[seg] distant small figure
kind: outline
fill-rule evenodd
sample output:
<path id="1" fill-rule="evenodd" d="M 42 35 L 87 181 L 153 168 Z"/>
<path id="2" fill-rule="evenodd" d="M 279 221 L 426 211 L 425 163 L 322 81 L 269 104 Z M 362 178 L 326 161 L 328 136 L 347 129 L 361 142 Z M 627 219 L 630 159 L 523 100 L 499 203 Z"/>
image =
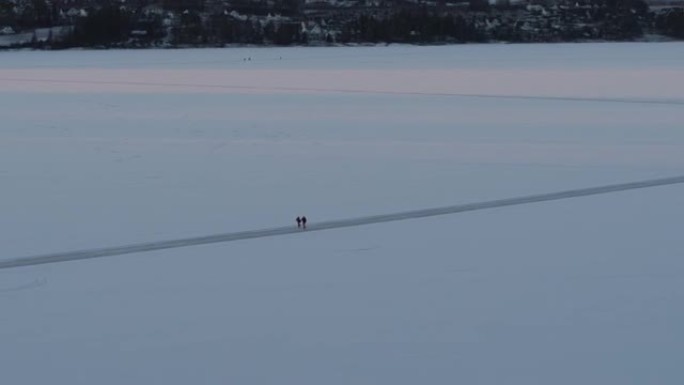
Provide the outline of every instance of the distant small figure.
<path id="1" fill-rule="evenodd" d="M 297 218 L 296 216 L 297 227 L 299 228 L 301 227 L 302 219 L 298 216 Z"/>
<path id="2" fill-rule="evenodd" d="M 304 216 L 302 216 L 301 219 L 301 221 L 303 229 L 306 229 L 307 218 Z"/>

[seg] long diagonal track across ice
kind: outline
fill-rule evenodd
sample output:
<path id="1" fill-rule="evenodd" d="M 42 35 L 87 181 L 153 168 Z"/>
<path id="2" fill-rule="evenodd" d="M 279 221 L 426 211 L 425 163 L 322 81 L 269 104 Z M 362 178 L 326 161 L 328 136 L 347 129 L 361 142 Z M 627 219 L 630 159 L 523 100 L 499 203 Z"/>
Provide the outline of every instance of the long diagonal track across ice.
<path id="1" fill-rule="evenodd" d="M 630 190 L 684 183 L 684 176 L 673 177 L 571 190 L 466 204 L 417 210 L 388 214 L 322 222 L 309 226 L 306 232 L 325 230 L 434 216 L 540 202 L 572 198 Z M 141 243 L 111 247 L 40 255 L 0 260 L 0 269 L 79 260 L 182 247 L 206 244 L 276 236 L 303 232 L 294 226 L 289 226 L 247 231 L 161 241 Z"/>

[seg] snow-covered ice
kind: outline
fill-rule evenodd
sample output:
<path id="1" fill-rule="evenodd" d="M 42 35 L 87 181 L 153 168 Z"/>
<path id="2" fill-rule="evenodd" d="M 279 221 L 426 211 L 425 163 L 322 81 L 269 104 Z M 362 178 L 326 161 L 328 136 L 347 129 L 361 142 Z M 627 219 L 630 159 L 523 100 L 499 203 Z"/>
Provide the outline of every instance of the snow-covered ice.
<path id="1" fill-rule="evenodd" d="M 295 216 L 305 214 L 311 222 L 457 204 L 684 174 L 684 72 L 682 43 L 622 44 L 498 45 L 433 47 L 259 48 L 121 51 L 3 52 L 0 61 L 0 259 L 293 224 Z M 300 383 L 355 384 L 475 383 L 482 384 L 678 384 L 684 380 L 679 363 L 684 343 L 684 267 L 681 237 L 684 186 L 665 187 L 362 227 L 0 271 L 0 374 L 9 384 L 66 383 L 73 384 Z"/>

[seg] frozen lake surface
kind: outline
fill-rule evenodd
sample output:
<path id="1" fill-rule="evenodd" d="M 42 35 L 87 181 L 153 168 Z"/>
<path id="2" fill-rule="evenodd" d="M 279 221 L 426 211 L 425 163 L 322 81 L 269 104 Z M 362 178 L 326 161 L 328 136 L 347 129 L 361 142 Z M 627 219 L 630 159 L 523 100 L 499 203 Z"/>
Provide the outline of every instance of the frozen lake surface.
<path id="1" fill-rule="evenodd" d="M 622 44 L 495 45 L 429 47 L 271 48 L 118 51 L 4 52 L 0 61 L 0 182 L 0 259 L 291 225 L 298 214 L 317 222 L 462 204 L 596 186 L 684 175 L 684 43 Z M 296 383 L 357 384 L 473 383 L 482 384 L 679 384 L 684 378 L 679 367 L 684 343 L 684 265 L 681 238 L 684 186 L 672 185 L 587 197 L 398 222 L 22 268 L 0 270 L 0 369 L 11 384 L 61 383 L 78 384 Z"/>

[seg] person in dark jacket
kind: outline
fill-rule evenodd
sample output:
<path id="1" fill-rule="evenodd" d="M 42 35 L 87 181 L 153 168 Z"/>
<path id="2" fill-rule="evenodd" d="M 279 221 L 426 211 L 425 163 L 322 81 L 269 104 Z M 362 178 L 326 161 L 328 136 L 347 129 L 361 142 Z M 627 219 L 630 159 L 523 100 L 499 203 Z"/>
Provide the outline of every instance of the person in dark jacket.
<path id="1" fill-rule="evenodd" d="M 300 217 L 298 217 L 300 216 L 296 217 L 297 227 L 300 228 L 301 226 L 302 221 Z"/>
<path id="2" fill-rule="evenodd" d="M 304 216 L 301 217 L 302 226 L 305 230 L 306 228 L 307 218 Z"/>

